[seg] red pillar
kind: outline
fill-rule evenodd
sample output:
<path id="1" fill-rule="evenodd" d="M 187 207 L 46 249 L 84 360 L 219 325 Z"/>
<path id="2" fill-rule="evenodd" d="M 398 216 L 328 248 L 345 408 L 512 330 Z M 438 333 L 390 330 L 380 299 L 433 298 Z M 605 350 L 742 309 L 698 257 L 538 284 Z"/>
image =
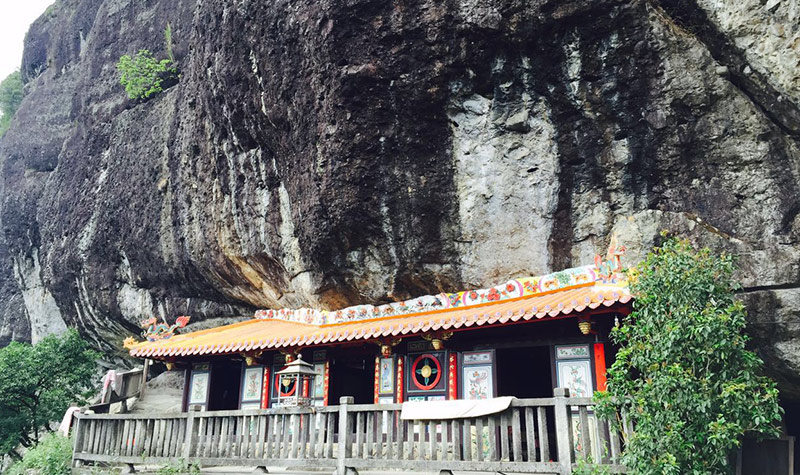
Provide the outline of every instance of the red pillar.
<path id="1" fill-rule="evenodd" d="M 380 363 L 380 356 L 375 357 L 374 383 L 374 403 L 379 405 L 379 397 Z"/>
<path id="2" fill-rule="evenodd" d="M 404 357 L 398 354 L 397 359 L 397 387 L 396 389 L 397 403 L 402 403 L 404 400 L 404 381 L 403 374 L 404 368 L 403 363 Z"/>
<path id="3" fill-rule="evenodd" d="M 328 359 L 326 359 L 324 370 L 324 376 L 323 399 L 323 405 L 328 407 L 329 395 L 329 379 L 330 363 Z"/>
<path id="4" fill-rule="evenodd" d="M 606 391 L 607 383 L 606 372 L 607 370 L 606 365 L 604 343 L 599 342 L 594 344 L 595 377 L 598 391 Z"/>
<path id="5" fill-rule="evenodd" d="M 453 400 L 458 399 L 457 372 L 457 354 L 454 352 L 449 352 L 448 379 L 448 399 Z"/>
<path id="6" fill-rule="evenodd" d="M 269 408 L 270 375 L 270 371 L 269 366 L 265 366 L 264 369 L 263 384 L 262 393 L 261 408 L 265 409 Z"/>

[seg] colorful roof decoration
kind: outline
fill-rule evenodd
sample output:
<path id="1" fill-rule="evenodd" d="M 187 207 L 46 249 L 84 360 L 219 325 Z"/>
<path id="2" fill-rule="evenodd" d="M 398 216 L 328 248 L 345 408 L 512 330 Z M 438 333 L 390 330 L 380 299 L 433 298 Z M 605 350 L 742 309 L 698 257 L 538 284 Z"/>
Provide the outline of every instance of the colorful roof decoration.
<path id="1" fill-rule="evenodd" d="M 280 315 L 270 318 L 259 318 L 216 328 L 175 336 L 167 340 L 139 343 L 130 348 L 131 356 L 163 359 L 191 356 L 253 352 L 271 349 L 296 349 L 301 347 L 359 340 L 376 340 L 421 334 L 433 331 L 456 331 L 473 327 L 497 325 L 548 318 L 562 317 L 629 302 L 632 298 L 626 282 L 618 281 L 587 280 L 573 285 L 566 285 L 568 275 L 572 284 L 577 276 L 598 275 L 590 266 L 565 272 L 561 278 L 550 277 L 516 280 L 506 284 L 506 290 L 494 287 L 477 291 L 478 297 L 467 296 L 468 305 L 461 304 L 439 307 L 412 302 L 408 312 L 388 315 L 384 312 L 376 317 L 360 316 L 358 311 L 352 320 L 334 323 L 316 324 L 293 321 Z M 532 293 L 525 293 L 525 283 L 546 283 L 553 280 L 556 288 Z M 459 295 L 462 300 L 465 293 L 440 295 Z M 516 296 L 509 290 L 513 285 Z"/>
<path id="2" fill-rule="evenodd" d="M 175 333 L 176 329 L 185 327 L 189 322 L 191 318 L 190 316 L 180 316 L 176 318 L 175 324 L 170 326 L 166 321 L 160 322 L 154 317 L 148 319 L 141 322 L 141 326 L 144 330 L 142 334 L 148 341 L 157 341 L 171 338 Z"/>
<path id="3" fill-rule="evenodd" d="M 414 299 L 377 306 L 369 305 L 354 306 L 335 311 L 328 311 L 305 308 L 295 309 L 260 310 L 255 312 L 255 319 L 273 319 L 317 325 L 324 325 L 380 318 L 401 316 L 415 313 L 466 307 L 509 300 L 553 291 L 585 284 L 600 283 L 614 284 L 623 281 L 624 277 L 619 272 L 619 256 L 616 262 L 604 261 L 598 255 L 598 264 L 564 270 L 542 276 L 517 279 L 492 287 L 455 293 L 443 293 L 419 297 Z"/>
<path id="4" fill-rule="evenodd" d="M 632 298 L 621 265 L 620 257 L 626 250 L 612 237 L 607 256 L 595 258 L 595 265 L 573 268 L 543 276 L 517 279 L 489 288 L 425 296 L 411 300 L 378 306 L 361 305 L 330 312 L 305 308 L 257 311 L 254 319 L 220 327 L 179 335 L 173 335 L 175 328 L 185 326 L 190 317 L 180 317 L 172 327 L 162 324 L 166 328 L 155 331 L 155 318 L 144 322 L 150 324 L 146 335 L 150 341 L 136 342 L 131 338 L 126 339 L 125 346 L 132 356 L 165 359 L 184 356 L 258 352 L 269 349 L 289 349 L 357 340 L 385 340 L 410 335 L 466 329 L 475 326 L 486 326 L 557 317 L 628 303 Z"/>

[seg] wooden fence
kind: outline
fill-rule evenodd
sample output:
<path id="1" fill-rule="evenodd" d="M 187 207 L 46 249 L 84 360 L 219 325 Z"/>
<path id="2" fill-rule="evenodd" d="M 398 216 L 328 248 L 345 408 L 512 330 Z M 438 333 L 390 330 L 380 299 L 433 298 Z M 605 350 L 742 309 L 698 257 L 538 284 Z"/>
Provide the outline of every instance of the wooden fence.
<path id="1" fill-rule="evenodd" d="M 554 398 L 514 400 L 507 411 L 483 417 L 442 420 L 401 420 L 401 404 L 354 405 L 351 398 L 342 398 L 339 406 L 304 408 L 202 412 L 192 411 L 181 414 L 78 414 L 74 445 L 74 461 L 133 464 L 191 462 L 206 466 L 316 467 L 334 469 L 342 475 L 365 469 L 490 471 L 570 474 L 580 459 L 606 467 L 612 472 L 624 472 L 618 461 L 624 438 L 604 422 L 595 418 L 590 398 L 568 398 L 565 389 L 556 389 Z"/>

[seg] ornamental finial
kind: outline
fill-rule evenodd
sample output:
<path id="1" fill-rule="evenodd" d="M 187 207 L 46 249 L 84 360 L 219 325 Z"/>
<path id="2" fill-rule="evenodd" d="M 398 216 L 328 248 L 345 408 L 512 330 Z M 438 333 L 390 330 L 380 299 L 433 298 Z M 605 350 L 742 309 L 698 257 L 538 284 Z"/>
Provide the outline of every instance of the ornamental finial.
<path id="1" fill-rule="evenodd" d="M 139 343 L 134 337 L 130 336 L 123 341 L 123 347 L 128 350 L 132 349 L 135 345 Z"/>
<path id="2" fill-rule="evenodd" d="M 176 329 L 185 327 L 189 322 L 191 318 L 190 316 L 180 316 L 176 318 L 175 324 L 169 326 L 165 318 L 162 323 L 157 323 L 155 316 L 141 322 L 141 327 L 146 330 L 141 335 L 149 341 L 156 341 L 168 339 L 174 335 Z"/>
<path id="3" fill-rule="evenodd" d="M 595 256 L 595 265 L 598 270 L 598 275 L 604 283 L 615 283 L 624 279 L 621 261 L 621 257 L 626 251 L 626 247 L 617 244 L 617 238 L 615 233 L 611 238 L 605 259 L 598 255 Z"/>

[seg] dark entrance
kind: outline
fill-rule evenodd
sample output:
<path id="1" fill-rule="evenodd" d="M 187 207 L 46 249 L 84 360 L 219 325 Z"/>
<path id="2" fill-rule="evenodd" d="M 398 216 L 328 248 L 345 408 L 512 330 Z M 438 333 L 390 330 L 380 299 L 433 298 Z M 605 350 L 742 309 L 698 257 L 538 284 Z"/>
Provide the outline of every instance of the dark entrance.
<path id="1" fill-rule="evenodd" d="M 239 394 L 241 382 L 242 363 L 239 361 L 220 361 L 212 364 L 208 406 L 208 410 L 212 411 L 217 410 L 235 410 L 239 408 Z"/>
<path id="2" fill-rule="evenodd" d="M 341 396 L 353 396 L 356 404 L 372 404 L 374 400 L 374 373 L 375 357 L 367 355 L 349 355 L 344 352 L 331 357 L 329 384 L 329 405 L 338 405 Z"/>
<path id="3" fill-rule="evenodd" d="M 497 388 L 499 396 L 514 396 L 519 398 L 553 397 L 553 387 L 550 350 L 550 346 L 535 346 L 537 347 L 513 348 L 496 349 Z"/>

